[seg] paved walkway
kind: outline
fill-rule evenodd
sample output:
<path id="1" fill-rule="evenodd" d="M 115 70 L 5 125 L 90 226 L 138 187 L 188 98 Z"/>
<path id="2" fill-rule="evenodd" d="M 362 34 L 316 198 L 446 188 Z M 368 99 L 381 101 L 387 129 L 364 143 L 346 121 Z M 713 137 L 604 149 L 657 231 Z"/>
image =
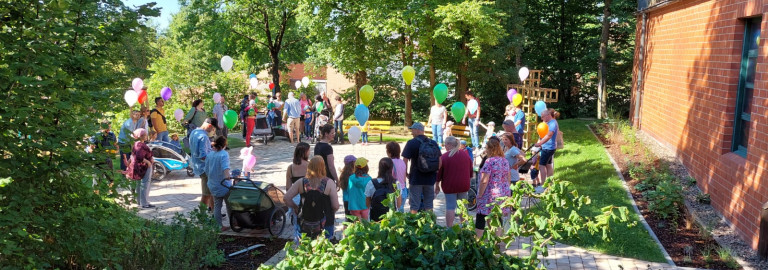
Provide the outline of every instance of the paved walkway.
<path id="1" fill-rule="evenodd" d="M 140 216 L 147 218 L 170 219 L 177 213 L 187 213 L 198 207 L 201 189 L 200 178 L 187 177 L 184 171 L 177 171 L 166 176 L 165 180 L 152 183 L 149 201 L 158 207 L 151 209 L 143 209 L 138 212 Z M 681 269 L 662 263 L 654 263 L 637 260 L 606 255 L 558 243 L 549 249 L 549 256 L 542 260 L 548 269 L 610 269 L 614 270 L 635 269 Z M 251 176 L 257 180 L 271 183 L 284 190 L 285 185 L 285 170 L 291 161 L 294 147 L 281 137 L 277 137 L 275 141 L 266 146 L 257 143 L 254 149 L 254 155 L 258 158 L 255 177 Z M 370 170 L 374 175 L 378 168 L 378 161 L 386 155 L 384 144 L 374 143 L 368 146 L 354 145 L 334 145 L 335 166 L 339 169 L 343 166 L 343 157 L 347 155 L 363 156 L 369 159 Z M 443 192 L 436 197 L 434 204 L 439 223 L 444 224 L 445 202 Z M 530 239 L 518 239 L 507 252 L 512 255 L 525 256 L 527 251 L 522 248 L 523 243 L 530 243 Z M 242 167 L 242 161 L 238 158 L 240 149 L 231 149 L 229 153 L 232 169 Z M 229 232 L 225 234 L 245 236 L 270 236 L 265 230 L 258 231 L 244 230 L 239 233 Z M 341 222 L 344 220 L 343 207 L 336 213 L 336 226 L 337 236 L 342 228 Z M 291 231 L 287 225 L 281 237 L 291 239 Z M 225 221 L 226 225 L 230 222 Z"/>

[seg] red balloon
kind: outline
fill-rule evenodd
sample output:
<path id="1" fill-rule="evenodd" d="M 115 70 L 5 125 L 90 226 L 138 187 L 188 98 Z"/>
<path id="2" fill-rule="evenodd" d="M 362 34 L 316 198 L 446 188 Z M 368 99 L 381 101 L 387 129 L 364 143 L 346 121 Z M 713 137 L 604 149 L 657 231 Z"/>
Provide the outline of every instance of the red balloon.
<path id="1" fill-rule="evenodd" d="M 138 101 L 140 104 L 144 104 L 146 102 L 147 98 L 147 92 L 144 90 L 140 90 L 138 94 Z"/>
<path id="2" fill-rule="evenodd" d="M 275 84 L 271 82 L 270 84 L 269 82 L 269 89 L 272 90 L 274 89 L 275 85 Z"/>

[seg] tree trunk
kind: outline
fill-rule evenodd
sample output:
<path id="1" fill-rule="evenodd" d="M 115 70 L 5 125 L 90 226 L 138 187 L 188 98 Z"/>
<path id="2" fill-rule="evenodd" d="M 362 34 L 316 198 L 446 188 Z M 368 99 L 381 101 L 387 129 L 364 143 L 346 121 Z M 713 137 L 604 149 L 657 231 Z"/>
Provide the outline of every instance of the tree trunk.
<path id="1" fill-rule="evenodd" d="M 272 89 L 272 93 L 273 97 L 277 92 L 280 92 L 280 81 L 279 66 L 280 62 L 279 57 L 279 50 L 274 50 L 270 53 L 272 65 L 270 69 L 270 73 L 272 76 L 272 81 L 274 84 L 274 88 Z"/>
<path id="2" fill-rule="evenodd" d="M 605 0 L 604 3 L 602 30 L 599 51 L 598 74 L 598 87 L 597 91 L 598 95 L 597 114 L 597 119 L 603 119 L 607 118 L 607 111 L 606 98 L 607 92 L 606 88 L 607 64 L 607 50 L 610 26 L 610 20 L 611 12 L 610 8 L 612 0 Z"/>
<path id="3" fill-rule="evenodd" d="M 456 95 L 462 103 L 466 103 L 465 93 L 468 91 L 468 77 L 467 77 L 469 57 L 469 48 L 466 43 L 467 42 L 463 42 L 460 46 L 462 53 L 464 57 L 462 61 L 459 64 L 458 71 L 456 75 L 457 76 L 457 80 Z"/>
<path id="4" fill-rule="evenodd" d="M 430 103 L 431 105 L 435 105 L 436 101 L 435 102 L 434 92 L 433 90 L 436 84 L 436 72 L 434 64 L 433 58 L 431 58 L 429 63 L 430 73 L 430 79 L 429 77 L 430 83 L 430 87 L 428 91 L 430 92 Z"/>
<path id="5" fill-rule="evenodd" d="M 359 92 L 362 87 L 367 84 L 367 72 L 364 70 L 359 70 L 354 74 L 356 98 L 356 103 L 354 104 L 360 104 L 361 100 L 360 99 L 360 94 Z"/>

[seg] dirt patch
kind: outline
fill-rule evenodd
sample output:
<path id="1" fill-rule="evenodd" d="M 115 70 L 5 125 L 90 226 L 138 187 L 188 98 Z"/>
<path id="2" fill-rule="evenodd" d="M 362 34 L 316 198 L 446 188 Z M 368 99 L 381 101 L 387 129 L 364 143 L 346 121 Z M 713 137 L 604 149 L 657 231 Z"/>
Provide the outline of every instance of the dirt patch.
<path id="1" fill-rule="evenodd" d="M 597 132 L 598 137 L 616 162 L 629 187 L 632 195 L 641 213 L 658 238 L 661 243 L 677 266 L 716 269 L 741 269 L 741 266 L 717 252 L 723 250 L 712 236 L 710 232 L 698 225 L 685 207 L 679 207 L 678 218 L 665 219 L 649 211 L 648 203 L 644 198 L 642 193 L 634 187 L 642 181 L 631 177 L 629 168 L 635 164 L 648 164 L 652 167 L 660 170 L 670 164 L 658 159 L 651 149 L 644 147 L 642 143 L 637 143 L 631 139 L 627 139 L 610 124 L 599 124 L 592 127 Z"/>
<path id="2" fill-rule="evenodd" d="M 241 269 L 257 269 L 260 265 L 268 260 L 285 247 L 286 242 L 291 241 L 280 238 L 260 238 L 248 237 L 222 236 L 218 248 L 224 251 L 225 256 L 227 256 L 227 261 L 219 267 L 214 269 L 228 270 Z M 255 244 L 263 244 L 266 245 L 230 258 L 229 254 L 245 249 Z"/>

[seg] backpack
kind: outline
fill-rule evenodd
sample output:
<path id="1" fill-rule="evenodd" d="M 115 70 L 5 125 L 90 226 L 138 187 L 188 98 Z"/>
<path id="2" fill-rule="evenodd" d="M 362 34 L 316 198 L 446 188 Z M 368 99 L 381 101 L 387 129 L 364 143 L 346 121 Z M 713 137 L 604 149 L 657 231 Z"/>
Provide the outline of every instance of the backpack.
<path id="1" fill-rule="evenodd" d="M 374 221 L 380 221 L 382 216 L 388 212 L 389 208 L 383 204 L 383 200 L 387 199 L 388 194 L 395 192 L 392 186 L 387 184 L 381 183 L 376 179 L 371 179 L 371 183 L 374 185 L 375 191 L 371 198 L 370 218 Z"/>
<path id="2" fill-rule="evenodd" d="M 417 168 L 420 172 L 425 173 L 436 172 L 439 168 L 439 160 L 442 154 L 439 147 L 435 141 L 427 138 L 423 139 L 418 138 L 421 142 L 419 149 L 419 153 L 417 161 Z"/>
<path id="3" fill-rule="evenodd" d="M 305 178 L 302 178 L 302 184 L 304 193 L 300 193 L 302 200 L 300 205 L 299 222 L 301 233 L 306 233 L 310 238 L 314 238 L 321 234 L 324 230 L 326 219 L 326 212 L 330 207 L 330 201 L 327 194 L 326 196 L 323 192 L 325 190 L 328 179 L 323 179 L 320 185 L 317 189 L 312 189 L 309 184 L 309 179 Z"/>
<path id="4" fill-rule="evenodd" d="M 151 119 L 151 115 L 152 113 L 156 113 L 160 115 L 162 118 L 164 124 L 167 123 L 164 115 L 160 113 L 157 109 L 154 109 L 150 110 L 150 117 L 147 118 L 148 127 L 153 127 L 153 125 Z"/>

